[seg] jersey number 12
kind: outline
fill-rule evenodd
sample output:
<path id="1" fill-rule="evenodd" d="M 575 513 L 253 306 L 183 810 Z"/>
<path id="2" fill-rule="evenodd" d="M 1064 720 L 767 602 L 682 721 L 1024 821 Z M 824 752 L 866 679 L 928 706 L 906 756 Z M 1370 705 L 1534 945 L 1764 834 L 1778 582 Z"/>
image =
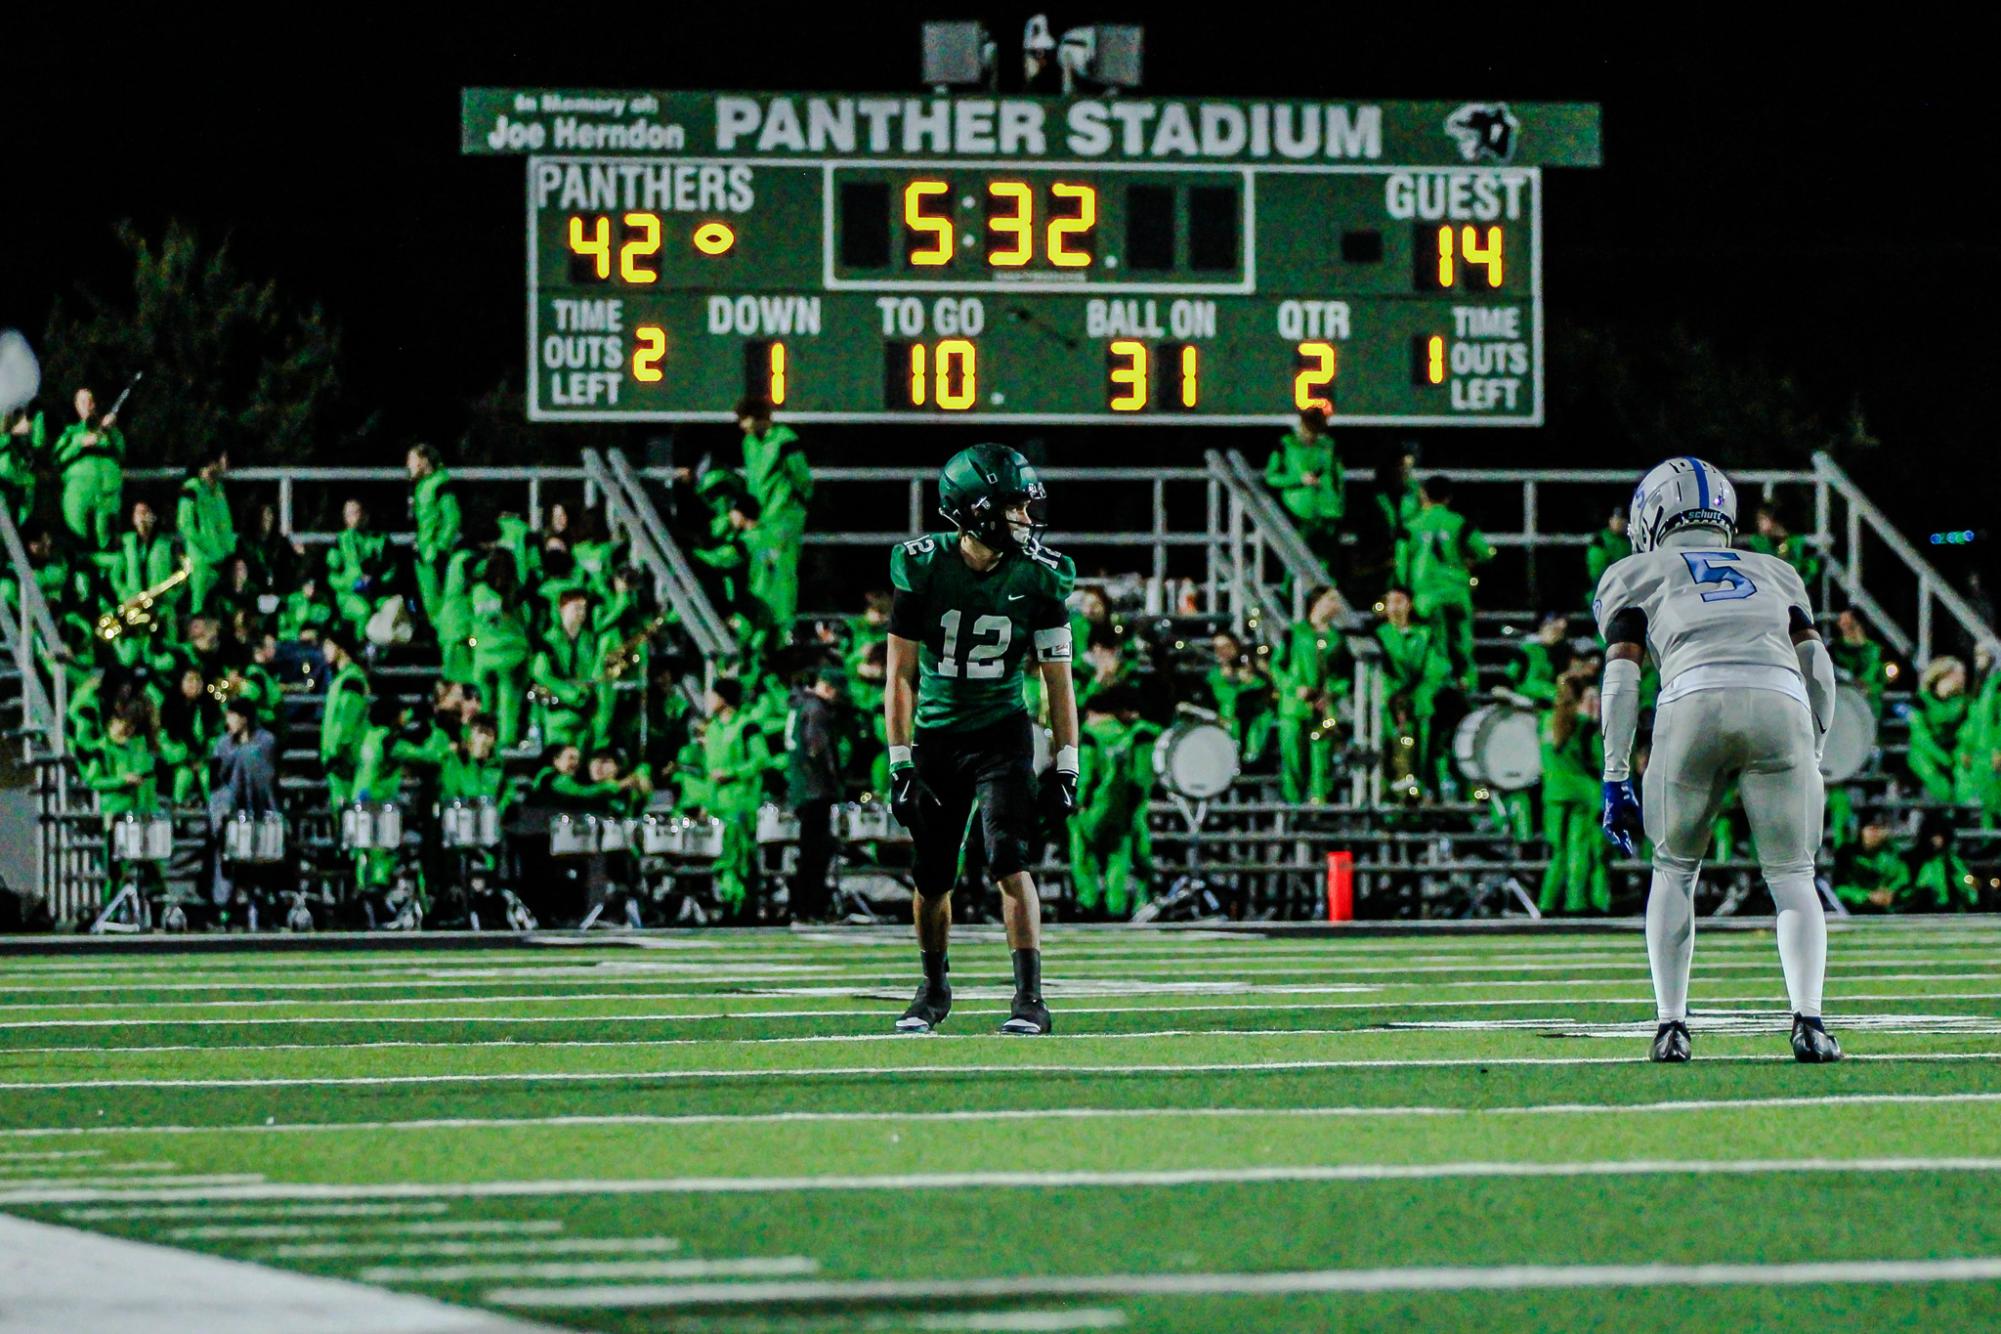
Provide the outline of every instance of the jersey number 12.
<path id="1" fill-rule="evenodd" d="M 962 613 L 955 609 L 945 612 L 941 618 L 944 639 L 938 667 L 940 674 L 949 678 L 962 675 L 969 680 L 997 679 L 1003 674 L 1005 657 L 1011 639 L 1012 623 L 1007 617 L 989 614 L 979 616 L 972 624 L 972 634 L 975 640 L 984 640 L 991 635 L 993 642 L 976 642 L 971 645 L 962 665 L 957 652 Z"/>

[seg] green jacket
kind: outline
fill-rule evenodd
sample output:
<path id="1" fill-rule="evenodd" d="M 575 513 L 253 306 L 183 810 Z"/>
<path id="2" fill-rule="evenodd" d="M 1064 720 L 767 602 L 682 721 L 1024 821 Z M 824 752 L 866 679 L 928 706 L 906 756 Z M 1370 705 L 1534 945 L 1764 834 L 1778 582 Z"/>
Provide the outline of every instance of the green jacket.
<path id="1" fill-rule="evenodd" d="M 760 726 L 740 711 L 726 718 L 711 716 L 702 739 L 701 763 L 709 788 L 710 814 L 723 815 L 753 813 L 761 802 L 763 772 L 776 766 Z"/>
<path id="2" fill-rule="evenodd" d="M 320 758 L 330 772 L 353 773 L 358 760 L 358 753 L 367 729 L 366 717 L 372 690 L 366 673 L 358 664 L 350 662 L 338 671 L 329 685 L 323 711 L 320 744 Z"/>
<path id="3" fill-rule="evenodd" d="M 1632 553 L 1631 543 L 1624 534 L 1615 532 L 1608 526 L 1597 533 L 1585 551 L 1585 557 L 1588 579 L 1594 593 L 1605 572 L 1613 564 Z"/>
<path id="4" fill-rule="evenodd" d="M 544 636 L 530 670 L 531 680 L 554 694 L 565 708 L 582 709 L 589 707 L 605 654 L 618 646 L 615 634 L 593 632 L 588 626 L 573 640 L 557 625 Z"/>
<path id="5" fill-rule="evenodd" d="M 190 559 L 197 563 L 212 566 L 219 564 L 235 551 L 236 535 L 233 518 L 220 481 L 206 481 L 198 476 L 187 479 L 182 485 L 177 508 L 176 526 Z"/>
<path id="6" fill-rule="evenodd" d="M 29 507 L 33 496 L 38 458 L 46 443 L 46 426 L 44 414 L 38 412 L 31 418 L 25 418 L 28 424 L 27 430 L 17 436 L 12 431 L 0 432 L 0 485 L 19 494 L 23 508 Z"/>
<path id="7" fill-rule="evenodd" d="M 1322 708 L 1317 698 L 1325 693 L 1344 697 L 1350 689 L 1349 678 L 1338 670 L 1344 647 L 1339 631 L 1334 628 L 1318 629 L 1309 621 L 1303 620 L 1293 624 L 1276 646 L 1280 650 L 1272 663 L 1279 715 L 1290 718 L 1304 718 L 1314 716 Z M 1300 698 L 1301 689 L 1311 692 L 1308 698 Z"/>
<path id="8" fill-rule="evenodd" d="M 1921 690 L 1914 698 L 1909 714 L 1909 743 L 1912 756 L 1930 760 L 1936 768 L 1949 772 L 1954 770 L 1956 754 L 1962 740 L 1961 734 L 1970 712 L 1969 701 L 1965 691 L 1948 699 Z"/>
<path id="9" fill-rule="evenodd" d="M 563 810 L 610 813 L 620 790 L 616 783 L 594 783 L 545 767 L 532 779 L 527 800 L 531 805 Z"/>
<path id="10" fill-rule="evenodd" d="M 1079 733 L 1078 811 L 1075 828 L 1089 846 L 1101 849 L 1113 847 L 1132 835 L 1141 797 L 1132 758 L 1135 731 L 1116 718 L 1097 717 L 1083 723 Z"/>
<path id="11" fill-rule="evenodd" d="M 1837 637 L 1826 644 L 1826 648 L 1839 676 L 1863 690 L 1867 696 L 1872 712 L 1879 721 L 1882 717 L 1885 681 L 1881 646 L 1871 641 L 1851 645 Z"/>
<path id="12" fill-rule="evenodd" d="M 124 532 L 111 567 L 112 594 L 122 602 L 162 582 L 172 575 L 176 566 L 173 536 L 157 528 L 150 541 L 142 539 L 136 530 Z"/>
<path id="13" fill-rule="evenodd" d="M 473 630 L 472 581 L 473 567 L 479 557 L 475 551 L 461 549 L 453 553 L 448 562 L 434 619 L 434 630 L 440 642 L 463 644 L 471 638 Z"/>
<path id="14" fill-rule="evenodd" d="M 1276 491 L 1282 504 L 1296 518 L 1310 522 L 1339 521 L 1345 513 L 1345 477 L 1332 437 L 1324 434 L 1309 441 L 1296 432 L 1288 432 L 1269 456 L 1265 474 L 1266 483 Z M 1311 473 L 1315 480 L 1309 483 L 1303 479 Z"/>
<path id="15" fill-rule="evenodd" d="M 1429 716 L 1436 693 L 1450 675 L 1450 662 L 1439 646 L 1435 645 L 1430 628 L 1414 622 L 1400 632 L 1386 621 L 1376 627 L 1375 637 L 1384 654 L 1383 662 L 1385 699 L 1401 694 L 1410 694 L 1416 715 Z"/>
<path id="16" fill-rule="evenodd" d="M 387 536 L 367 530 L 343 529 L 329 549 L 326 558 L 329 591 L 337 598 L 361 591 L 363 581 L 380 581 L 389 571 Z"/>
<path id="17" fill-rule="evenodd" d="M 788 519 L 803 520 L 805 509 L 813 494 L 813 483 L 809 466 L 797 434 L 785 425 L 774 425 L 760 438 L 746 434 L 743 441 L 746 485 L 761 509 L 761 520 L 781 524 Z"/>
<path id="18" fill-rule="evenodd" d="M 1920 911 L 1949 910 L 1955 907 L 1969 909 L 1978 907 L 1978 880 L 1957 853 L 1949 849 L 1934 854 L 1918 864 L 1913 875 L 1912 899 Z"/>
<path id="19" fill-rule="evenodd" d="M 474 648 L 480 655 L 497 661 L 518 662 L 526 659 L 529 653 L 528 619 L 525 598 L 517 597 L 511 604 L 482 579 L 473 585 L 470 598 L 470 630 Z"/>
<path id="20" fill-rule="evenodd" d="M 461 532 L 461 510 L 449 471 L 439 468 L 413 484 L 413 506 L 416 530 L 415 539 L 417 554 L 425 563 L 437 560 L 457 545 Z"/>
<path id="21" fill-rule="evenodd" d="M 1886 843 L 1873 853 L 1865 850 L 1858 841 L 1845 847 L 1837 856 L 1831 879 L 1836 896 L 1845 903 L 1868 909 L 1870 895 L 1879 890 L 1889 890 L 1893 896 L 1892 908 L 1907 906 L 1912 886 L 1912 874 L 1907 861 L 1893 843 Z"/>
<path id="22" fill-rule="evenodd" d="M 157 760 L 152 746 L 142 734 L 135 734 L 122 743 L 105 742 L 84 767 L 85 782 L 98 794 L 100 812 L 108 817 L 130 813 L 151 814 L 160 810 L 156 777 Z"/>
<path id="23" fill-rule="evenodd" d="M 295 590 L 286 594 L 278 615 L 277 635 L 282 641 L 298 641 L 307 631 L 322 632 L 334 621 L 334 612 L 325 602 L 302 591 Z"/>
<path id="24" fill-rule="evenodd" d="M 440 769 L 439 796 L 441 801 L 489 799 L 503 812 L 512 796 L 503 765 L 496 759 L 473 761 L 460 748 L 454 747 L 445 757 Z"/>
<path id="25" fill-rule="evenodd" d="M 1556 714 L 1554 709 L 1545 712 L 1540 722 L 1542 795 L 1546 803 L 1594 805 L 1602 799 L 1603 741 L 1598 725 L 1580 712 L 1568 738 L 1560 746 L 1554 737 Z"/>
<path id="26" fill-rule="evenodd" d="M 425 748 L 404 739 L 394 729 L 384 726 L 368 726 L 358 746 L 354 783 L 355 800 L 379 802 L 395 801 L 400 795 L 406 766 L 427 764 L 434 758 Z"/>
<path id="27" fill-rule="evenodd" d="M 1519 656 L 1508 668 L 1510 689 L 1530 699 L 1546 704 L 1553 703 L 1556 696 L 1556 673 L 1548 647 L 1538 639 L 1530 638 L 1519 644 Z"/>
<path id="28" fill-rule="evenodd" d="M 126 442 L 121 430 L 117 427 L 93 428 L 82 422 L 75 422 L 66 427 L 56 440 L 52 451 L 54 467 L 58 473 L 66 477 L 72 470 L 94 462 L 108 463 L 113 469 L 121 469 L 126 455 Z M 95 439 L 85 442 L 86 435 L 94 435 Z"/>
<path id="29" fill-rule="evenodd" d="M 1404 538 L 1398 542 L 1395 561 L 1396 577 L 1420 603 L 1467 596 L 1471 587 L 1471 565 L 1491 559 L 1496 551 L 1465 517 L 1441 504 L 1422 509 L 1410 518 Z"/>

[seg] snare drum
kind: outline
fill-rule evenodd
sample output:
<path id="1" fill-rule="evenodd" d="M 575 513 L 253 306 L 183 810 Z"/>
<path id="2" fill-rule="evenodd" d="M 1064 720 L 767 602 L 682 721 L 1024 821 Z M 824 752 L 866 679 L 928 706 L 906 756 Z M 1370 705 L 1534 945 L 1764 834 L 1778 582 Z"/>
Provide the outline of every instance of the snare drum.
<path id="1" fill-rule="evenodd" d="M 894 838 L 898 832 L 893 816 L 886 803 L 878 801 L 869 801 L 840 807 L 837 828 L 838 835 L 844 842 L 863 842 L 884 840 Z"/>
<path id="2" fill-rule="evenodd" d="M 1466 779 L 1506 793 L 1535 787 L 1541 780 L 1539 719 L 1535 712 L 1504 704 L 1489 704 L 1467 714 L 1459 723 L 1453 736 L 1453 753 L 1458 770 Z"/>
<path id="3" fill-rule="evenodd" d="M 1165 790 L 1191 800 L 1206 800 L 1226 792 L 1239 772 L 1239 752 L 1235 741 L 1222 726 L 1208 721 L 1179 721 L 1162 733 L 1153 746 L 1153 770 Z"/>
<path id="4" fill-rule="evenodd" d="M 656 856 L 678 853 L 683 851 L 682 822 L 671 815 L 648 813 L 639 820 L 635 833 L 637 845 L 642 854 Z"/>
<path id="5" fill-rule="evenodd" d="M 725 829 L 723 822 L 714 816 L 703 819 L 690 819 L 683 821 L 681 829 L 681 850 L 683 854 L 694 858 L 715 859 L 722 855 Z"/>
<path id="6" fill-rule="evenodd" d="M 553 817 L 550 824 L 550 856 L 587 856 L 598 852 L 599 822 L 595 815 L 563 813 Z"/>
<path id="7" fill-rule="evenodd" d="M 616 817 L 601 817 L 598 824 L 598 851 L 606 853 L 623 852 L 632 846 L 633 841 L 627 820 Z"/>
<path id="8" fill-rule="evenodd" d="M 443 847 L 459 849 L 478 849 L 495 847 L 500 841 L 499 809 L 490 798 L 481 797 L 473 799 L 454 798 L 444 806 L 440 813 L 440 836 Z"/>
<path id="9" fill-rule="evenodd" d="M 355 802 L 344 808 L 342 814 L 342 846 L 349 850 L 377 850 L 399 848 L 402 842 L 402 814 L 399 806 L 394 802 L 376 803 Z"/>
<path id="10" fill-rule="evenodd" d="M 774 804 L 766 804 L 760 807 L 757 815 L 756 834 L 758 843 L 778 843 L 795 842 L 799 839 L 800 827 L 797 817 Z"/>
<path id="11" fill-rule="evenodd" d="M 1865 767 L 1876 747 L 1877 724 L 1865 691 L 1851 684 L 1843 683 L 1837 686 L 1834 715 L 1825 743 L 1820 769 L 1826 783 L 1842 783 L 1853 777 Z"/>
<path id="12" fill-rule="evenodd" d="M 171 859 L 173 834 L 171 817 L 159 814 L 142 816 L 134 812 L 127 812 L 112 823 L 111 834 L 113 854 L 117 860 L 143 861 L 165 861 Z"/>
<path id="13" fill-rule="evenodd" d="M 222 828 L 223 860 L 231 862 L 253 864 L 267 864 L 282 860 L 284 855 L 286 831 L 282 816 L 273 810 L 255 818 L 247 811 L 240 811 Z"/>

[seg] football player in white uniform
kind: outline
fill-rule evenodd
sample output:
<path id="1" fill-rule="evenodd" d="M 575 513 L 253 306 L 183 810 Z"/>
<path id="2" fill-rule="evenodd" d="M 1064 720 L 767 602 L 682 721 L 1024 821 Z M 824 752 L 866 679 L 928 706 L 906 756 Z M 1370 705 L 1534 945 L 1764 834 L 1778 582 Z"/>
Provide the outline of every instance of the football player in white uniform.
<path id="1" fill-rule="evenodd" d="M 1727 785 L 1737 782 L 1765 879 L 1777 910 L 1777 943 L 1794 1016 L 1790 1042 L 1799 1062 L 1839 1061 L 1842 1049 L 1821 1023 L 1827 930 L 1814 879 L 1814 857 L 1821 840 L 1824 797 L 1818 763 L 1835 707 L 1836 685 L 1832 662 L 1816 630 L 1807 593 L 1795 569 L 1776 557 L 1731 550 L 1738 510 L 1735 489 L 1721 471 L 1697 458 L 1677 458 L 1649 471 L 1632 497 L 1628 533 L 1635 553 L 1608 567 L 1595 593 L 1594 616 L 1608 646 L 1601 698 L 1605 749 L 1603 823 L 1608 837 L 1630 856 L 1639 831 L 1654 844 L 1646 930 L 1659 1022 L 1650 1058 L 1683 1063 L 1692 1055 L 1686 1008 L 1693 947 L 1693 893 L 1713 821 Z M 1642 654 L 1650 652 L 1662 677 L 1642 809 L 1629 780 Z"/>

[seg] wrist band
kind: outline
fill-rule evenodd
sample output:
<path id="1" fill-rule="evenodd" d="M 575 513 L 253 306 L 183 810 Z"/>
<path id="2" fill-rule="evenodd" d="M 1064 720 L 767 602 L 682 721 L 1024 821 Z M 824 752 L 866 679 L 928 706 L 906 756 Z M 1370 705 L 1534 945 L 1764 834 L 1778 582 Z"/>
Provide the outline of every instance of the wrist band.
<path id="1" fill-rule="evenodd" d="M 1074 745 L 1067 745 L 1058 749 L 1054 759 L 1054 767 L 1060 772 L 1075 773 L 1079 770 L 1078 748 Z"/>
<path id="2" fill-rule="evenodd" d="M 889 745 L 888 752 L 892 768 L 913 764 L 913 751 L 911 745 Z"/>

